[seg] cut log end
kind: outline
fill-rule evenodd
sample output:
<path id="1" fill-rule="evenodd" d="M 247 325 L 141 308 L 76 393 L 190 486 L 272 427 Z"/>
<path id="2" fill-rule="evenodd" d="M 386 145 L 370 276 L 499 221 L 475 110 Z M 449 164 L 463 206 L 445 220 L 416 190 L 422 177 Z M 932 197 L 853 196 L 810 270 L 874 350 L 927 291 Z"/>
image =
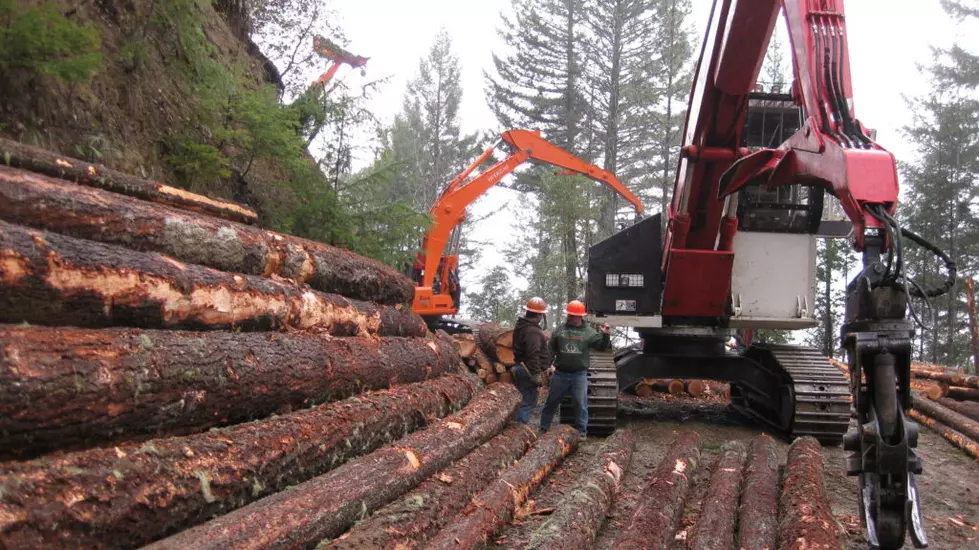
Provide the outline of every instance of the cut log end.
<path id="1" fill-rule="evenodd" d="M 691 396 L 695 397 L 699 397 L 705 392 L 706 388 L 706 384 L 701 380 L 690 380 L 687 384 L 686 390 Z"/>

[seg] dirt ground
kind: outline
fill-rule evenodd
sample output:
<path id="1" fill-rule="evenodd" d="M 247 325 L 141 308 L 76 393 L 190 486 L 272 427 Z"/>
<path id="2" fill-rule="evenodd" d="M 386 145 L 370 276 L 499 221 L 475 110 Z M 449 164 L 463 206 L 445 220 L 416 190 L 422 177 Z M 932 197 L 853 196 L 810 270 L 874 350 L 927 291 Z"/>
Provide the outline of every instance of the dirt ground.
<path id="1" fill-rule="evenodd" d="M 701 510 L 701 504 L 708 489 L 711 471 L 719 457 L 721 446 L 729 440 L 741 440 L 746 446 L 762 430 L 720 400 L 696 401 L 691 398 L 638 398 L 622 395 L 619 427 L 633 429 L 636 445 L 632 461 L 606 522 L 596 539 L 594 549 L 613 549 L 612 543 L 642 497 L 643 487 L 679 430 L 693 430 L 701 435 L 701 461 L 686 500 L 684 516 L 671 550 L 686 550 Z M 924 458 L 924 474 L 918 477 L 930 549 L 940 550 L 979 549 L 979 464 L 934 433 L 922 426 L 917 453 Z M 489 548 L 523 548 L 537 526 L 545 521 L 548 513 L 574 486 L 579 477 L 590 468 L 603 439 L 592 437 L 583 442 L 530 496 L 527 504 L 512 524 L 497 534 Z M 856 479 L 845 475 L 844 450 L 840 447 L 823 447 L 825 470 L 825 488 L 846 550 L 867 549 L 859 517 Z M 784 467 L 789 443 L 778 439 L 779 461 Z M 913 548 L 909 538 L 904 548 Z"/>

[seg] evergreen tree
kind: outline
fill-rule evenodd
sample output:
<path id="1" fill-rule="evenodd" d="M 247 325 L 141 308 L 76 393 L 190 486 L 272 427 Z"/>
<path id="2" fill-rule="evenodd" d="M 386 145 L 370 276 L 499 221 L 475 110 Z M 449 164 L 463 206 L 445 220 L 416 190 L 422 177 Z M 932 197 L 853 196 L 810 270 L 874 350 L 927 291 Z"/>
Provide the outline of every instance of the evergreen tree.
<path id="1" fill-rule="evenodd" d="M 468 302 L 465 308 L 469 316 L 480 321 L 495 322 L 508 327 L 513 327 L 517 316 L 521 311 L 520 307 L 522 303 L 521 298 L 513 288 L 507 268 L 497 265 L 479 280 L 480 291 L 469 293 Z"/>

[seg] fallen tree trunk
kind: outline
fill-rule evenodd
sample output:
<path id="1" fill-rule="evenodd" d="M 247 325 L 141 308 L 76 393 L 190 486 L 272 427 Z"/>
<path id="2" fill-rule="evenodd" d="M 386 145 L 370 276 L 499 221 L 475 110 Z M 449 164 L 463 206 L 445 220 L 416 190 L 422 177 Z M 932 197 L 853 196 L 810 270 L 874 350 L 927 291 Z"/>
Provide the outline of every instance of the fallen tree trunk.
<path id="1" fill-rule="evenodd" d="M 958 374 L 941 373 L 927 370 L 912 370 L 913 377 L 928 379 L 946 383 L 950 386 L 956 386 L 975 389 L 979 389 L 979 376 L 969 376 Z"/>
<path id="2" fill-rule="evenodd" d="M 420 547 L 439 530 L 502 470 L 521 457 L 533 443 L 536 438 L 532 429 L 522 424 L 514 424 L 480 448 L 441 472 L 433 476 L 403 497 L 379 510 L 368 519 L 360 523 L 339 538 L 320 544 L 317 549 L 348 550 L 382 548 L 397 548 L 405 550 Z"/>
<path id="3" fill-rule="evenodd" d="M 929 417 L 914 409 L 911 409 L 908 414 L 917 422 L 926 426 L 940 435 L 954 446 L 965 452 L 974 458 L 979 460 L 979 443 L 948 427 L 934 419 Z"/>
<path id="4" fill-rule="evenodd" d="M 824 468 L 820 445 L 816 439 L 810 436 L 805 436 L 794 441 L 789 448 L 786 469 L 786 475 L 780 500 L 780 509 L 783 515 L 779 522 L 778 548 L 788 550 L 825 549 L 843 549 L 837 534 L 835 521 L 825 493 L 823 469 Z"/>
<path id="5" fill-rule="evenodd" d="M 670 549 L 683 512 L 684 501 L 690 485 L 690 481 L 698 466 L 700 457 L 698 445 L 700 437 L 696 432 L 683 432 L 670 444 L 670 450 L 658 465 L 650 482 L 642 493 L 642 500 L 612 545 L 616 549 L 638 549 L 665 550 Z"/>
<path id="6" fill-rule="evenodd" d="M 157 252 L 187 263 L 204 265 L 223 271 L 268 277 L 274 275 L 300 283 L 308 283 L 312 288 L 357 299 L 392 305 L 411 303 L 414 290 L 413 281 L 395 270 L 378 262 L 339 248 L 238 223 L 221 221 L 212 217 L 127 199 L 106 191 L 85 188 L 22 171 L 0 166 L 0 217 L 7 221 L 78 238 L 118 245 L 136 250 Z"/>
<path id="7" fill-rule="evenodd" d="M 0 326 L 0 459 L 29 458 L 46 451 L 75 449 L 122 441 L 130 437 L 180 435 L 263 417 L 288 408 L 297 409 L 375 389 L 424 380 L 458 370 L 460 361 L 452 344 L 420 338 L 333 338 L 307 333 L 264 333 L 165 331 L 129 329 L 94 329 Z"/>
<path id="8" fill-rule="evenodd" d="M 595 466 L 575 484 L 575 489 L 567 496 L 563 498 L 552 515 L 534 533 L 526 548 L 543 549 L 586 549 L 591 547 L 598 532 L 604 523 L 614 498 L 619 491 L 621 480 L 630 465 L 634 448 L 634 439 L 631 430 L 619 430 L 607 438 L 597 456 Z"/>
<path id="9" fill-rule="evenodd" d="M 746 462 L 742 498 L 738 513 L 739 527 L 737 549 L 742 550 L 771 550 L 776 548 L 778 529 L 778 491 L 779 465 L 774 440 L 766 434 L 762 434 L 752 439 Z"/>
<path id="10" fill-rule="evenodd" d="M 949 386 L 946 395 L 946 397 L 958 400 L 979 402 L 979 390 L 970 388 L 953 387 Z"/>
<path id="11" fill-rule="evenodd" d="M 979 441 L 979 424 L 967 417 L 919 395 L 916 395 L 913 401 L 913 407 L 919 410 L 923 413 L 935 419 L 952 428 L 975 441 Z"/>
<path id="12" fill-rule="evenodd" d="M 480 348 L 490 360 L 500 362 L 508 366 L 514 364 L 514 357 L 512 347 L 512 329 L 508 329 L 496 323 L 491 322 L 480 324 L 476 331 L 476 340 Z M 506 345 L 504 341 L 510 342 Z"/>
<path id="13" fill-rule="evenodd" d="M 519 405 L 521 395 L 513 386 L 497 385 L 478 394 L 466 408 L 423 430 L 418 431 L 368 455 L 358 458 L 331 472 L 148 546 L 147 550 L 176 549 L 263 549 L 306 548 L 322 540 L 340 535 L 362 515 L 377 509 L 405 493 L 427 478 L 500 432 Z"/>
<path id="14" fill-rule="evenodd" d="M 745 458 L 744 445 L 736 440 L 723 445 L 721 457 L 712 473 L 709 487 L 696 528 L 691 546 L 692 550 L 730 549 L 734 542 L 739 498 L 741 494 L 742 468 Z"/>
<path id="15" fill-rule="evenodd" d="M 157 253 L 140 252 L 0 222 L 0 322 L 91 327 L 118 326 L 158 328 L 264 330 L 285 328 L 318 329 L 340 336 L 424 336 L 427 331 L 424 321 L 410 311 L 354 300 L 256 276 L 234 275 L 209 268 L 179 262 Z"/>
<path id="16" fill-rule="evenodd" d="M 939 404 L 976 422 L 979 422 L 979 403 L 968 401 L 959 401 L 946 398 L 936 399 Z"/>
<path id="17" fill-rule="evenodd" d="M 426 544 L 426 550 L 438 550 L 451 549 L 456 550 L 481 548 L 492 535 L 512 519 L 518 507 L 524 503 L 529 495 L 540 483 L 576 446 L 580 436 L 577 430 L 568 425 L 559 425 L 542 434 L 531 450 L 516 463 L 508 468 L 484 490 L 474 497 L 468 505 L 443 529 Z"/>
<path id="18" fill-rule="evenodd" d="M 9 140 L 0 138 L 0 157 L 7 165 L 70 181 L 86 186 L 99 188 L 116 193 L 192 211 L 218 216 L 227 219 L 247 223 L 257 223 L 258 217 L 254 210 L 243 205 L 200 195 L 164 184 L 140 178 L 107 168 L 103 165 L 56 154 L 50 151 Z"/>
<path id="19" fill-rule="evenodd" d="M 361 395 L 354 398 L 285 415 L 186 437 L 154 440 L 142 444 L 100 449 L 5 464 L 0 476 L 0 518 L 0 547 L 47 548 L 133 548 L 208 520 L 339 466 L 351 458 L 377 449 L 427 424 L 430 417 L 440 418 L 469 402 L 478 390 L 478 383 L 463 375 L 451 374 L 429 381 Z"/>

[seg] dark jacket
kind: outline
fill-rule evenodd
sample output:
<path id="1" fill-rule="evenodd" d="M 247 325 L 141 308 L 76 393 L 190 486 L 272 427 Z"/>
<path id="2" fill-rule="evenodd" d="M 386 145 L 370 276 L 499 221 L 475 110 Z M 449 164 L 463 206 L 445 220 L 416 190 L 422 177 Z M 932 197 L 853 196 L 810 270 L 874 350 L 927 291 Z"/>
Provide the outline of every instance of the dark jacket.
<path id="1" fill-rule="evenodd" d="M 532 376 L 536 377 L 542 373 L 549 367 L 550 359 L 548 351 L 546 335 L 536 322 L 520 317 L 517 321 L 513 336 L 513 342 L 514 358 L 517 363 L 523 363 Z"/>
<path id="2" fill-rule="evenodd" d="M 555 365 L 558 371 L 565 372 L 575 372 L 586 371 L 590 365 L 590 349 L 603 350 L 611 349 L 610 335 L 599 332 L 586 325 L 576 327 L 566 324 L 556 330 L 550 340 L 549 345 L 550 352 L 555 358 Z"/>

